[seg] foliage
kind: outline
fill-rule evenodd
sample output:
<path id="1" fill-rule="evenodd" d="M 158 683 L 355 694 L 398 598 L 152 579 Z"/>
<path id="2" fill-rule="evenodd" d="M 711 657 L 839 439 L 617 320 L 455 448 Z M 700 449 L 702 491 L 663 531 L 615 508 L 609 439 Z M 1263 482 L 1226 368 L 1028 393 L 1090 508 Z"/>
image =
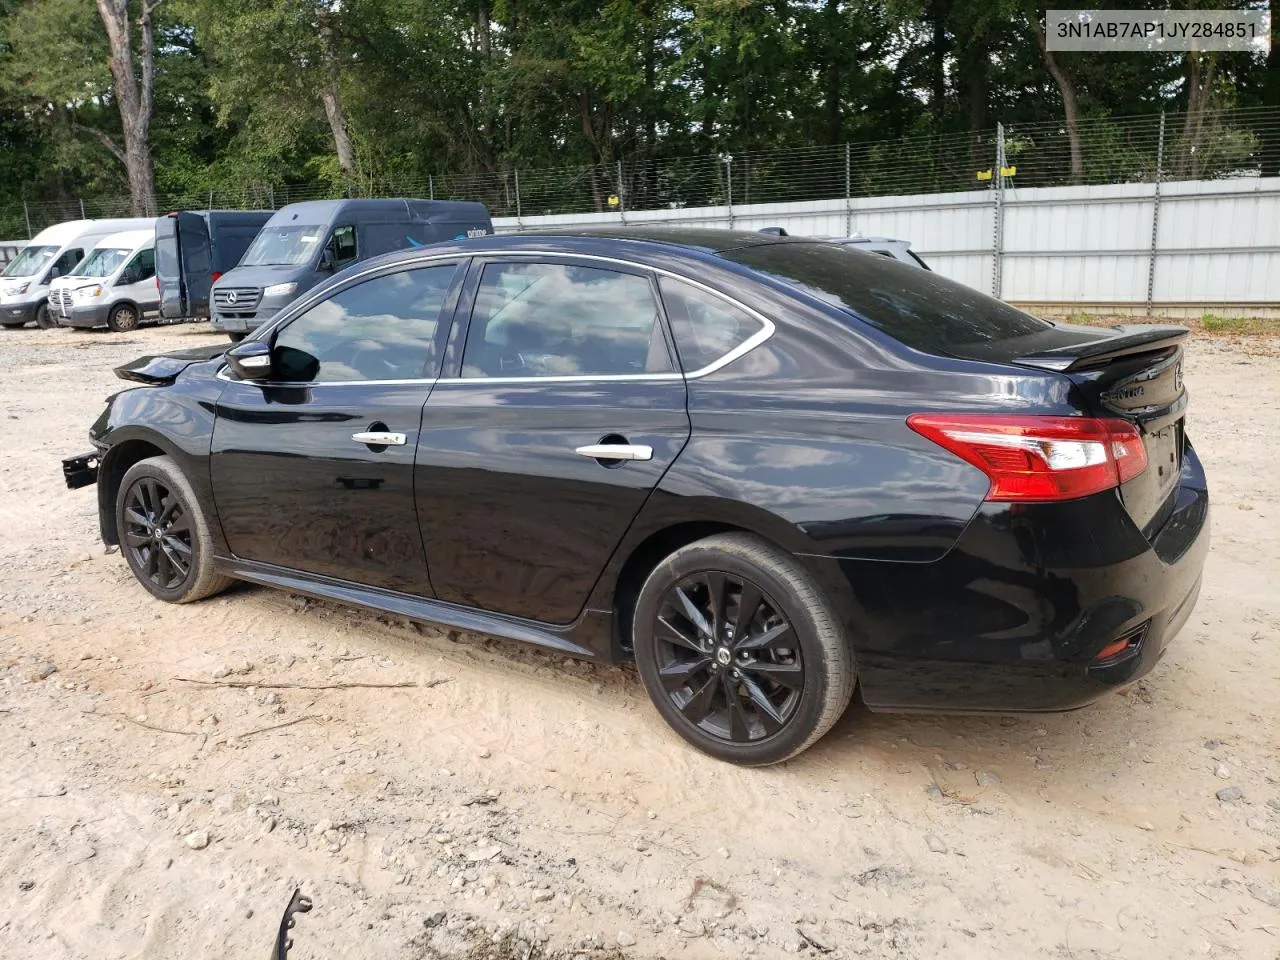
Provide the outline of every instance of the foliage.
<path id="1" fill-rule="evenodd" d="M 157 7 L 156 113 L 150 136 L 159 193 L 168 197 L 207 197 L 210 190 L 239 189 L 238 202 L 267 202 L 301 189 L 340 193 L 471 189 L 484 174 L 487 189 L 506 204 L 511 171 L 576 169 L 530 185 L 528 213 L 574 203 L 603 210 L 611 194 L 674 204 L 744 198 L 777 199 L 845 189 L 845 143 L 854 192 L 972 187 L 973 170 L 988 165 L 995 120 L 1004 122 L 1018 186 L 1060 182 L 1069 157 L 1061 84 L 1050 74 L 1035 40 L 1041 11 L 1026 0 L 333 0 L 166 0 Z M 125 171 L 103 140 L 121 141 L 104 33 L 92 0 L 0 0 L 0 205 L 118 196 L 126 191 Z M 1151 134 L 1120 118 L 1193 108 L 1209 119 L 1170 131 L 1166 168 L 1210 175 L 1221 165 L 1280 164 L 1280 130 L 1223 129 L 1208 114 L 1224 107 L 1280 106 L 1280 62 L 1235 53 L 1195 62 L 1183 55 L 1071 53 L 1057 56 L 1080 104 L 1084 178 L 1150 179 L 1154 168 Z M 329 76 L 339 94 L 356 160 L 350 176 L 340 169 L 322 91 Z M 825 150 L 811 182 L 787 187 L 792 162 L 777 149 Z M 730 170 L 709 158 L 720 154 L 741 158 Z"/>

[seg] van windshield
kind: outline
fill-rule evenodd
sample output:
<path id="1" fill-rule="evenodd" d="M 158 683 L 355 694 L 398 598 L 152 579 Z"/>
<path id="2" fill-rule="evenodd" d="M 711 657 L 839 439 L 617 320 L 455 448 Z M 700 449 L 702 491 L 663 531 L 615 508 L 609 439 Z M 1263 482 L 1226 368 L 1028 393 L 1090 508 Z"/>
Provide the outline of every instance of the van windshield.
<path id="1" fill-rule="evenodd" d="M 301 265 L 309 262 L 324 239 L 326 228 L 318 225 L 291 225 L 281 226 L 266 225 L 258 234 L 240 261 L 239 266 Z"/>
<path id="2" fill-rule="evenodd" d="M 122 265 L 131 253 L 131 249 L 109 248 L 97 248 L 92 251 L 77 267 L 70 272 L 69 276 L 109 277 Z"/>
<path id="3" fill-rule="evenodd" d="M 23 277 L 32 276 L 39 272 L 52 260 L 59 250 L 59 246 L 27 246 L 5 268 L 2 275 L 6 277 Z"/>

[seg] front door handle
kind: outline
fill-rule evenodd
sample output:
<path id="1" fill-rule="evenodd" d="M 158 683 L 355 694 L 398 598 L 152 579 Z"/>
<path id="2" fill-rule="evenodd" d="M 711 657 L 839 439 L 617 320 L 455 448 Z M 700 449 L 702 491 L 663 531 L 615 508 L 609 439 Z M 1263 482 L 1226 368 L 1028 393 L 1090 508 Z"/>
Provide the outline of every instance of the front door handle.
<path id="1" fill-rule="evenodd" d="M 404 445 L 406 441 L 406 435 L 402 433 L 382 431 L 369 431 L 367 432 L 359 432 L 352 435 L 352 440 L 362 444 L 377 446 Z"/>
<path id="2" fill-rule="evenodd" d="M 636 461 L 647 461 L 652 459 L 653 453 L 652 447 L 647 445 L 614 443 L 600 443 L 577 447 L 575 451 L 578 455 L 599 460 Z"/>

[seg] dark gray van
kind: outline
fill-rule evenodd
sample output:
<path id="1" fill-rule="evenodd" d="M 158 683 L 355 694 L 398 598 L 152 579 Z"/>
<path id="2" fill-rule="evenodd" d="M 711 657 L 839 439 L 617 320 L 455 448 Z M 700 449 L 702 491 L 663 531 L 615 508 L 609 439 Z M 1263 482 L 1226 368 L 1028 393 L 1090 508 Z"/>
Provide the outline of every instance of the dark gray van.
<path id="1" fill-rule="evenodd" d="M 156 220 L 155 235 L 156 276 L 161 315 L 167 319 L 208 318 L 211 286 L 224 273 L 234 268 L 260 230 L 272 218 L 273 210 L 206 210 L 173 212 Z"/>
<path id="2" fill-rule="evenodd" d="M 235 267 L 213 285 L 211 313 L 214 328 L 237 340 L 273 317 L 283 307 L 327 277 L 353 263 L 396 250 L 438 242 L 493 233 L 491 218 L 483 203 L 410 199 L 356 199 L 301 202 L 282 208 L 271 217 Z"/>

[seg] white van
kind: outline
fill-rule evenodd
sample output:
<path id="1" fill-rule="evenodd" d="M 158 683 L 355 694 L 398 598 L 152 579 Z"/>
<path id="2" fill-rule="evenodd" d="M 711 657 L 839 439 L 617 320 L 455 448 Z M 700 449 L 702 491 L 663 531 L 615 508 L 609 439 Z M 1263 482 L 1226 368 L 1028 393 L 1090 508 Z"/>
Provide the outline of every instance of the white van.
<path id="1" fill-rule="evenodd" d="M 159 314 L 159 293 L 155 278 L 155 230 L 146 228 L 112 234 L 102 239 L 68 275 L 54 279 L 50 285 L 48 301 L 49 309 L 58 325 L 87 328 L 104 326 L 118 332 L 136 329 L 141 321 Z"/>
<path id="2" fill-rule="evenodd" d="M 42 328 L 54 327 L 54 321 L 47 304 L 50 283 L 54 278 L 68 274 L 81 260 L 88 249 L 105 236 L 127 230 L 147 228 L 154 230 L 155 218 L 120 218 L 116 219 L 71 221 L 44 229 L 6 266 L 0 277 L 0 327 L 15 328 L 34 321 Z"/>

